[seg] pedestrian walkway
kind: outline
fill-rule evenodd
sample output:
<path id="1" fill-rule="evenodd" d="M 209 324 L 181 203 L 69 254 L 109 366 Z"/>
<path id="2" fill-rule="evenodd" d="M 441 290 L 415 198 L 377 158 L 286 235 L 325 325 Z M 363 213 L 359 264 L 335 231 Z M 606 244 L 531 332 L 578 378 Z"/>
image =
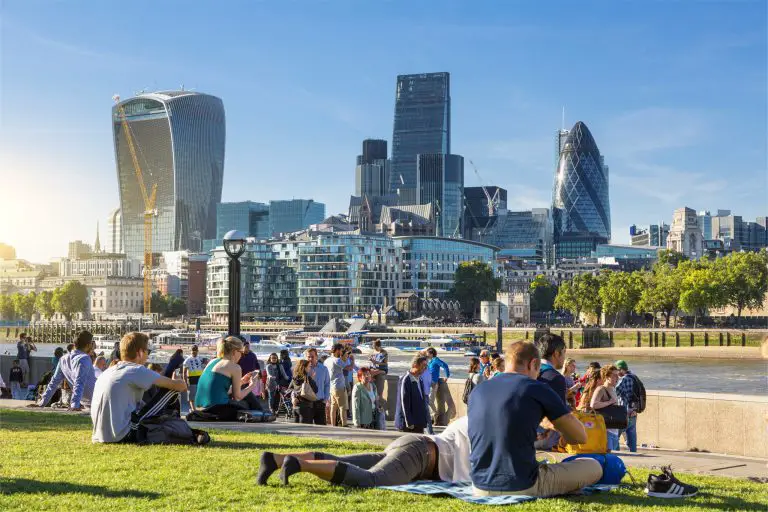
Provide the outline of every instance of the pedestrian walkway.
<path id="1" fill-rule="evenodd" d="M 676 472 L 681 472 L 740 478 L 749 478 L 768 479 L 768 460 L 697 452 L 685 452 L 655 449 L 641 449 L 636 453 L 618 452 L 627 466 L 643 468 L 658 468 L 662 466 L 671 465 Z M 272 423 L 194 422 L 196 428 L 283 435 L 298 437 L 317 437 L 342 441 L 368 443 L 378 445 L 386 445 L 403 434 L 396 431 L 390 421 L 388 428 L 393 430 L 382 431 L 301 424 L 280 420 Z M 70 412 L 65 410 L 26 408 L 30 401 L 0 399 L 0 426 L 2 422 L 2 409 L 22 409 L 33 412 L 90 416 L 88 412 Z M 539 459 L 545 459 L 551 456 L 559 460 L 568 455 L 540 452 Z M 440 432 L 441 428 L 436 426 L 436 432 Z"/>

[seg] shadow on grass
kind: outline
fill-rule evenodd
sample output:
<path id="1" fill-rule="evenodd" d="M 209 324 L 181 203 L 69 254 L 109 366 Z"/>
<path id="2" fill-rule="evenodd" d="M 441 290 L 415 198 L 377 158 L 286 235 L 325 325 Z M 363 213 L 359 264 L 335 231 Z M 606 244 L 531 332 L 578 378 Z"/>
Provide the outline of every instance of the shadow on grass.
<path id="1" fill-rule="evenodd" d="M 585 496 L 562 497 L 574 503 L 596 503 L 631 506 L 640 509 L 656 507 L 689 509 L 698 508 L 717 510 L 737 510 L 765 512 L 766 506 L 764 502 L 748 501 L 738 497 L 724 496 L 709 492 L 700 492 L 694 497 L 682 499 L 669 499 L 648 497 L 644 495 L 637 496 L 623 493 L 619 491 L 603 492 Z M 642 488 L 638 485 L 637 489 Z"/>
<path id="2" fill-rule="evenodd" d="M 37 432 L 42 431 L 65 430 L 91 430 L 91 421 L 90 416 L 77 415 L 71 414 L 58 414 L 35 411 L 11 410 L 0 410 L 0 430 L 17 431 L 33 431 Z"/>
<path id="3" fill-rule="evenodd" d="M 310 451 L 327 451 L 338 450 L 339 444 L 331 442 L 327 443 L 318 442 L 314 443 L 303 443 L 299 444 L 288 440 L 284 442 L 267 443 L 257 442 L 220 441 L 216 439 L 216 433 L 211 434 L 212 441 L 209 446 L 209 450 L 215 448 L 240 450 L 245 449 L 262 450 L 291 453 L 299 451 L 301 452 Z"/>
<path id="4" fill-rule="evenodd" d="M 0 477 L 0 494 L 10 495 L 11 494 L 44 494 L 57 495 L 82 493 L 107 498 L 145 498 L 156 499 L 162 496 L 158 493 L 145 491 L 127 490 L 115 490 L 93 485 L 85 485 L 62 481 L 43 481 L 19 478 L 6 478 Z"/>

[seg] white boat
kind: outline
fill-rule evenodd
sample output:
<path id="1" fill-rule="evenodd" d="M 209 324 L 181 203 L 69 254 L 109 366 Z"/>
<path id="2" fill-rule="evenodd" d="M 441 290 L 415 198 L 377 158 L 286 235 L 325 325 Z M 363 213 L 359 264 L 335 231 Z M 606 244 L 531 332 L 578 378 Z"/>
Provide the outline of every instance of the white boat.
<path id="1" fill-rule="evenodd" d="M 263 339 L 258 341 L 249 341 L 249 349 L 253 352 L 260 358 L 265 360 L 270 354 L 275 353 L 279 355 L 282 350 L 287 350 L 291 353 L 293 349 L 290 345 L 273 340 Z"/>
<path id="2" fill-rule="evenodd" d="M 105 352 L 107 355 L 112 352 L 115 346 L 115 343 L 119 343 L 120 339 L 110 335 L 94 335 L 93 340 L 96 352 Z"/>
<path id="3" fill-rule="evenodd" d="M 443 335 L 435 335 L 435 336 L 425 339 L 426 346 L 424 348 L 430 347 L 434 347 L 434 348 L 452 352 L 461 351 L 465 351 L 467 347 L 467 343 L 463 340 Z"/>
<path id="4" fill-rule="evenodd" d="M 178 348 L 184 348 L 196 345 L 199 347 L 215 347 L 217 341 L 222 337 L 222 333 L 210 331 L 195 331 L 173 330 L 157 335 L 153 340 L 156 347 L 165 350 L 170 350 Z"/>

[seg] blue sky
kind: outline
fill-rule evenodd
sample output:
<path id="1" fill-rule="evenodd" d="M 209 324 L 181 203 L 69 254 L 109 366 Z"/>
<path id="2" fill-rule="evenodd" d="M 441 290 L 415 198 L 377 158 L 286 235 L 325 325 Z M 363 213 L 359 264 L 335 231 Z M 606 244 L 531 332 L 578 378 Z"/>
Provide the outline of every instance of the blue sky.
<path id="1" fill-rule="evenodd" d="M 628 225 L 670 221 L 673 209 L 685 205 L 697 209 L 729 208 L 749 219 L 768 214 L 766 1 L 550 2 L 211 1 L 122 2 L 7 0 L 0 3 L 0 241 L 16 246 L 20 257 L 38 261 L 66 254 L 68 240 L 94 241 L 97 219 L 104 228 L 107 213 L 119 204 L 110 123 L 111 95 L 184 86 L 222 97 L 227 114 L 227 138 L 223 201 L 311 198 L 327 203 L 329 213 L 345 211 L 352 189 L 355 158 L 365 137 L 391 139 L 396 74 L 449 70 L 452 83 L 452 150 L 476 163 L 485 182 L 508 188 L 510 210 L 550 205 L 555 160 L 555 132 L 560 126 L 563 106 L 568 127 L 580 119 L 589 126 L 609 166 L 614 242 L 627 242 Z M 480 182 L 467 165 L 466 186 Z"/>

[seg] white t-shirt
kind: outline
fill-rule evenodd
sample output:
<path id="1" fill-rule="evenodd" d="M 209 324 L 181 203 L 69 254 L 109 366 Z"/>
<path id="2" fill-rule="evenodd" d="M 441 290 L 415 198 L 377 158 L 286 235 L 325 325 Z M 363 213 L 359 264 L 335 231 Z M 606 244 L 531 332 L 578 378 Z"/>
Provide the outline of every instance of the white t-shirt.
<path id="1" fill-rule="evenodd" d="M 189 356 L 183 361 L 183 366 L 187 368 L 189 376 L 195 376 L 199 377 L 202 373 L 204 369 L 203 365 L 202 360 L 199 356 Z"/>
<path id="2" fill-rule="evenodd" d="M 429 437 L 437 444 L 439 454 L 438 463 L 438 468 L 440 479 L 447 482 L 471 482 L 470 471 L 470 442 L 468 436 L 468 417 L 464 416 L 451 423 L 441 434 Z"/>
<path id="3" fill-rule="evenodd" d="M 159 377 L 157 373 L 139 364 L 128 362 L 121 362 L 116 365 L 105 370 L 96 382 L 91 407 L 91 414 L 93 425 L 92 442 L 117 442 L 122 440 L 130 431 L 131 414 L 139 408 L 144 392 L 149 389 Z"/>

